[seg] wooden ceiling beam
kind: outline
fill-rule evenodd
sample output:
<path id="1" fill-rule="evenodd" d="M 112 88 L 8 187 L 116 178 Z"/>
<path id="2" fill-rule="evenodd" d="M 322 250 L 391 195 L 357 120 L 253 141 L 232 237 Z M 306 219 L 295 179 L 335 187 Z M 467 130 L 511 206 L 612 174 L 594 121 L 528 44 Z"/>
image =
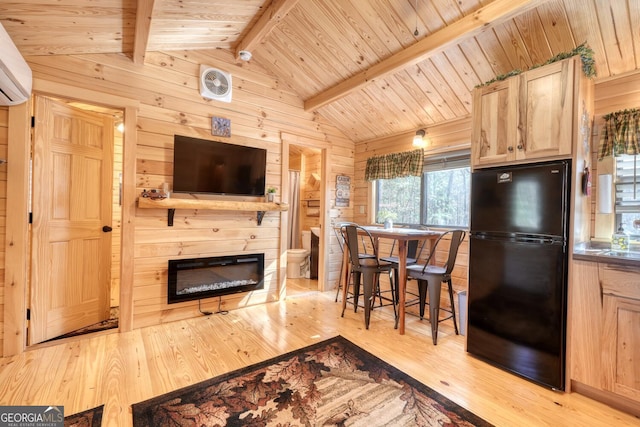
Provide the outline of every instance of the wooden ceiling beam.
<path id="1" fill-rule="evenodd" d="M 133 62 L 140 65 L 144 64 L 144 60 L 148 44 L 154 4 L 155 0 L 137 0 L 137 5 L 135 31 L 132 58 Z"/>
<path id="2" fill-rule="evenodd" d="M 314 110 L 346 96 L 360 89 L 371 82 L 423 61 L 436 54 L 468 38 L 472 37 L 493 26 L 504 22 L 520 14 L 535 8 L 550 0 L 495 0 L 489 4 L 453 23 L 437 31 L 405 49 L 400 51 L 388 58 L 322 92 L 318 95 L 308 99 L 304 104 L 304 110 L 309 111 Z"/>
<path id="3" fill-rule="evenodd" d="M 299 0 L 274 0 L 271 4 L 243 39 L 239 41 L 235 51 L 236 62 L 240 60 L 239 55 L 239 51 L 247 51 L 252 52 L 286 16 L 293 7 L 295 7 Z"/>

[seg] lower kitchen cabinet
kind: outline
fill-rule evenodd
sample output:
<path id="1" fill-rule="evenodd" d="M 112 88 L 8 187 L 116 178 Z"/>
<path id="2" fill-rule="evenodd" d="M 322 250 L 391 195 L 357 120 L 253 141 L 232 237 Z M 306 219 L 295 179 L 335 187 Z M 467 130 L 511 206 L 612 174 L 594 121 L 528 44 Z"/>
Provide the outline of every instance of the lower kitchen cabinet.
<path id="1" fill-rule="evenodd" d="M 568 364 L 572 390 L 589 396 L 595 399 L 640 416 L 640 269 L 636 266 L 629 266 L 579 260 L 573 259 L 572 264 L 572 282 L 570 290 L 568 341 L 570 345 Z"/>
<path id="2" fill-rule="evenodd" d="M 603 384 L 604 389 L 640 402 L 640 272 L 635 268 L 611 265 L 601 264 L 599 268 L 603 295 L 603 303 L 604 325 L 602 337 L 602 362 Z"/>

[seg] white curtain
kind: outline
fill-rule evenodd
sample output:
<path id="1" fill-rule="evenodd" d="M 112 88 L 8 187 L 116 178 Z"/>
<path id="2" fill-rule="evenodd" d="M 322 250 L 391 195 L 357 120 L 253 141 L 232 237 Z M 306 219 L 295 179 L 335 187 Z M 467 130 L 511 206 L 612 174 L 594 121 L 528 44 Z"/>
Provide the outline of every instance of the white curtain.
<path id="1" fill-rule="evenodd" d="M 300 228 L 300 172 L 291 170 L 289 172 L 289 219 L 290 217 L 288 235 L 288 249 L 295 249 L 301 247 Z"/>

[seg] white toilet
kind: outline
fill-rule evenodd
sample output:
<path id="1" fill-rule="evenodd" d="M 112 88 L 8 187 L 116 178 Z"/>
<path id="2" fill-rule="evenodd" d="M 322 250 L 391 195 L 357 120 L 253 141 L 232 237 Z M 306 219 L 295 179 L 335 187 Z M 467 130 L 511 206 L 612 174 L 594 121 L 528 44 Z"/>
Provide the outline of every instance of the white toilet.
<path id="1" fill-rule="evenodd" d="M 307 277 L 309 269 L 309 259 L 311 243 L 311 231 L 302 231 L 302 241 L 303 249 L 289 249 L 287 252 L 287 278 L 296 278 Z"/>

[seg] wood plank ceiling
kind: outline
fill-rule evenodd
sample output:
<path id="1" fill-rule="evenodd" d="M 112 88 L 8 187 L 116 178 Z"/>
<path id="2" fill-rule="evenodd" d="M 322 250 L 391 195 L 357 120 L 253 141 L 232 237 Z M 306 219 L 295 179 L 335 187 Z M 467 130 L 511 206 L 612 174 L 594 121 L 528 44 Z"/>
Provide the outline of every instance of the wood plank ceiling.
<path id="1" fill-rule="evenodd" d="M 0 20 L 24 56 L 94 53 L 122 53 L 143 64 L 145 52 L 206 49 L 249 50 L 257 64 L 268 70 L 301 97 L 307 110 L 316 111 L 356 142 L 407 132 L 470 116 L 471 111 L 471 91 L 477 85 L 514 69 L 527 69 L 586 41 L 594 51 L 599 79 L 636 71 L 640 61 L 640 0 L 364 0 L 355 2 L 342 0 L 108 0 L 0 0 Z"/>

